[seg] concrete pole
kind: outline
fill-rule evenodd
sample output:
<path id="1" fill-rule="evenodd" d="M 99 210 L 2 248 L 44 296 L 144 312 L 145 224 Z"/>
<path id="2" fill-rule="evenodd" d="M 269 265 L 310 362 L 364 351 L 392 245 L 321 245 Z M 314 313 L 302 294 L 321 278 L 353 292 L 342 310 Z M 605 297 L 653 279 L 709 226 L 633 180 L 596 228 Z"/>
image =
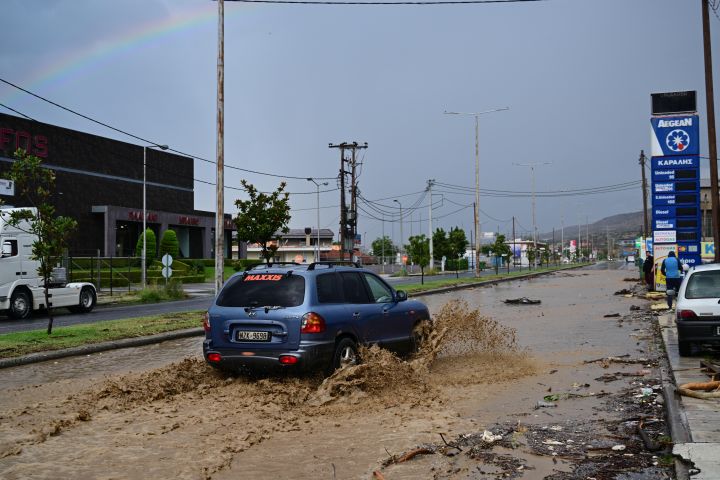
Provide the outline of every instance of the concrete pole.
<path id="1" fill-rule="evenodd" d="M 429 257 L 430 255 L 429 264 L 429 268 L 434 268 L 434 254 L 433 237 L 432 214 L 432 188 L 434 179 L 430 179 L 432 180 L 428 180 L 429 200 Z"/>
<path id="2" fill-rule="evenodd" d="M 224 283 L 224 0 L 218 0 L 218 48 L 217 71 L 217 140 L 216 147 L 217 163 L 216 186 L 216 211 L 215 234 L 215 295 L 218 294 Z"/>
<path id="3" fill-rule="evenodd" d="M 143 240 L 141 262 L 141 280 L 142 288 L 145 289 L 147 285 L 146 272 L 146 254 L 147 250 L 146 229 L 147 229 L 146 224 L 147 215 L 146 206 L 146 157 L 147 147 L 143 147 L 143 228 L 142 232 Z"/>

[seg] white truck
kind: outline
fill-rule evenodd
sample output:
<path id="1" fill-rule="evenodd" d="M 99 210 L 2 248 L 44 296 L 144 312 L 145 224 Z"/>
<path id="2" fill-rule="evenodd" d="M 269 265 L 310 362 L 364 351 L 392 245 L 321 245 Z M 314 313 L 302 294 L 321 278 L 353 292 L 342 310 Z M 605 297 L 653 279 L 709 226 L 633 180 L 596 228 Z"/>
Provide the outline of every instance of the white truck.
<path id="1" fill-rule="evenodd" d="M 32 246 L 37 237 L 28 233 L 30 224 L 26 222 L 16 227 L 8 224 L 9 213 L 15 210 L 34 210 L 29 208 L 0 208 L 0 312 L 5 311 L 12 318 L 21 319 L 29 317 L 33 311 L 45 308 L 45 296 L 42 279 L 38 273 L 39 262 L 31 259 L 32 253 Z M 84 282 L 66 283 L 63 269 L 55 269 L 49 291 L 50 306 L 54 308 L 67 307 L 74 312 L 81 313 L 90 312 L 96 304 L 97 294 L 93 284 Z"/>

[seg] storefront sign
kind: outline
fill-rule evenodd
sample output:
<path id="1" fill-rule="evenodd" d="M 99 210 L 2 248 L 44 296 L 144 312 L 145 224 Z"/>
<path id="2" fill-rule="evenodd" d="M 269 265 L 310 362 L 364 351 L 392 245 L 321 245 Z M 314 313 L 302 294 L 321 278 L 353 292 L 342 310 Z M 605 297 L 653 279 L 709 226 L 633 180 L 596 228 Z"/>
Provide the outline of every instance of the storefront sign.
<path id="1" fill-rule="evenodd" d="M 699 155 L 699 119 L 697 115 L 681 115 L 679 116 L 667 116 L 655 117 L 651 119 L 653 134 L 651 139 L 652 143 L 652 156 L 656 157 L 680 155 Z"/>
<path id="2" fill-rule="evenodd" d="M 143 221 L 143 211 L 128 211 L 128 219 L 134 221 Z M 158 215 L 155 213 L 147 212 L 146 221 L 155 222 L 158 220 Z"/>
<path id="3" fill-rule="evenodd" d="M 653 230 L 667 230 L 676 228 L 676 223 L 674 218 L 656 218 L 654 221 L 654 226 Z"/>
<path id="4" fill-rule="evenodd" d="M 14 196 L 15 192 L 15 188 L 14 181 L 0 178 L 0 195 L 10 196 Z"/>
<path id="5" fill-rule="evenodd" d="M 196 226 L 200 224 L 200 218 L 197 217 L 183 216 L 182 215 L 178 217 L 178 223 L 181 225 L 187 225 Z"/>
<path id="6" fill-rule="evenodd" d="M 48 154 L 48 141 L 46 136 L 42 135 L 34 135 L 29 132 L 20 130 L 15 130 L 10 128 L 0 127 L 0 152 L 2 152 L 7 156 L 11 156 L 17 149 L 21 149 L 33 155 L 43 158 L 47 158 Z"/>
<path id="7" fill-rule="evenodd" d="M 675 243 L 677 238 L 677 234 L 676 230 L 657 230 L 653 232 L 654 236 L 653 238 L 653 242 L 656 248 L 660 245 L 657 244 L 668 243 Z"/>

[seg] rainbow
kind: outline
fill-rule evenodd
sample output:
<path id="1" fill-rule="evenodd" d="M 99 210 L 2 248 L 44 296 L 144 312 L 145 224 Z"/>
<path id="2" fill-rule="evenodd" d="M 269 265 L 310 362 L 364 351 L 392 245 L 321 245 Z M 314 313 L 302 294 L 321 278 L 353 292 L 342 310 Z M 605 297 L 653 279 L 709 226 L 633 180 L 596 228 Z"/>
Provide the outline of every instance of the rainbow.
<path id="1" fill-rule="evenodd" d="M 158 21 L 145 23 L 84 49 L 70 52 L 49 65 L 29 75 L 18 84 L 31 91 L 41 94 L 66 83 L 95 69 L 112 58 L 133 52 L 173 35 L 217 22 L 217 5 L 213 2 L 209 2 L 187 10 L 172 14 L 168 17 Z M 24 94 L 18 91 L 11 91 L 4 97 L 5 102 Z M 228 17 L 240 13 L 238 9 L 229 10 L 226 5 L 225 12 L 226 22 Z"/>

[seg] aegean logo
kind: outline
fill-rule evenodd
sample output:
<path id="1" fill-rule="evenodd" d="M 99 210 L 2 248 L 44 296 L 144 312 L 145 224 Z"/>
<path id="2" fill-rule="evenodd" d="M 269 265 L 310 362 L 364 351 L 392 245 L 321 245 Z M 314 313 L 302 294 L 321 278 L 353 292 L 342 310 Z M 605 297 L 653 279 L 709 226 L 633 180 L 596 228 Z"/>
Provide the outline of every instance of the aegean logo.
<path id="1" fill-rule="evenodd" d="M 690 138 L 687 132 L 683 130 L 679 129 L 675 129 L 668 134 L 666 138 L 666 145 L 671 151 L 676 152 L 680 152 L 685 151 L 688 147 L 690 143 Z"/>

